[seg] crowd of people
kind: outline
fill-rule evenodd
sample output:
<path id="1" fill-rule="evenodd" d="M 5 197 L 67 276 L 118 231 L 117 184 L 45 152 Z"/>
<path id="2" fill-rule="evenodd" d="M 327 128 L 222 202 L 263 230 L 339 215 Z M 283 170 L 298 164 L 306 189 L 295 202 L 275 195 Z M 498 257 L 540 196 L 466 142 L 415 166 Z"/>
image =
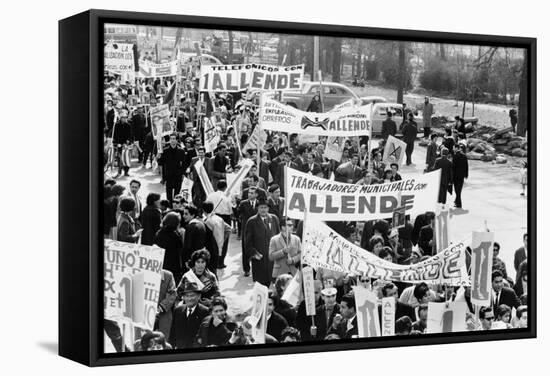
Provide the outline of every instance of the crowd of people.
<path id="1" fill-rule="evenodd" d="M 218 119 L 221 139 L 214 151 L 207 153 L 203 137 L 204 118 L 199 109 L 200 95 L 197 89 L 190 97 L 169 99 L 157 94 L 159 86 L 171 86 L 166 80 L 142 80 L 138 87 L 109 76 L 105 78 L 105 165 L 114 157 L 119 157 L 117 176 L 104 177 L 104 237 L 125 242 L 159 246 L 165 250 L 155 331 L 140 331 L 133 347 L 126 344 L 116 322 L 105 319 L 105 330 L 116 351 L 145 351 L 254 343 L 249 310 L 232 316 L 218 278 L 226 266 L 225 261 L 230 243 L 240 246 L 242 277 L 269 287 L 265 342 L 292 342 L 354 338 L 358 336 L 354 286 L 360 285 L 375 291 L 379 298 L 396 297 L 395 335 L 421 335 L 427 332 L 428 302 L 448 302 L 463 296 L 468 305 L 468 331 L 527 327 L 527 233 L 514 258 L 515 280 L 510 277 L 510 268 L 498 257 L 500 245 L 494 242 L 491 306 L 476 310 L 471 303 L 468 288 L 377 280 L 318 268 L 315 272 L 315 316 L 307 316 L 304 301 L 293 306 L 282 298 L 291 280 L 301 270 L 301 242 L 303 223 L 284 216 L 284 166 L 317 176 L 353 184 L 379 184 L 401 180 L 398 163 L 381 160 L 387 138 L 401 132 L 407 145 L 407 165 L 412 163 L 412 153 L 418 130 L 412 113 L 403 124 L 395 124 L 390 113 L 383 125 L 382 137 L 376 148 L 369 150 L 367 136 L 346 138 L 341 161 L 329 160 L 324 155 L 327 140 L 324 136 L 313 142 L 304 142 L 299 135 L 269 132 L 264 146 L 245 149 L 246 144 L 257 122 L 258 107 L 253 98 L 241 93 L 206 95 L 207 114 Z M 408 216 L 405 226 L 394 228 L 389 218 L 363 222 L 326 222 L 331 228 L 350 241 L 381 258 L 402 265 L 415 264 L 435 254 L 434 223 L 435 213 L 427 212 L 414 218 Z M 468 162 L 465 156 L 465 134 L 459 131 L 457 127 L 447 129 L 444 139 L 428 130 L 425 136 L 429 140 L 425 171 L 441 170 L 439 202 L 445 204 L 449 193 L 455 192 L 455 207 L 462 208 L 461 191 L 468 174 Z M 150 108 L 169 101 L 173 110 L 172 133 L 163 137 L 155 135 Z M 138 166 L 158 173 L 158 182 L 164 185 L 165 194 L 152 192 L 141 197 L 142 182 L 129 168 Z M 254 163 L 236 194 L 226 194 L 229 174 L 238 171 L 246 157 Z M 196 169 L 198 163 L 204 167 L 215 191 L 207 194 Z M 130 97 L 148 93 L 147 103 L 130 104 Z M 184 178 L 194 182 L 190 193 L 181 191 Z M 130 176 L 128 185 L 119 182 L 123 175 Z"/>

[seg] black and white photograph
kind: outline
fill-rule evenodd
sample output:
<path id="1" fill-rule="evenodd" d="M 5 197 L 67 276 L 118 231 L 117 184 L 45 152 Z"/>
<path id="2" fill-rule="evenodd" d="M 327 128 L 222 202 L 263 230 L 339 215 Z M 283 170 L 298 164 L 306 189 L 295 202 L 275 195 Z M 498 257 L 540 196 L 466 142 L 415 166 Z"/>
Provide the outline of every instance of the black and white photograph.
<path id="1" fill-rule="evenodd" d="M 379 339 L 430 338 L 468 333 L 479 337 L 497 331 L 505 337 L 529 332 L 531 314 L 529 281 L 532 252 L 529 223 L 530 179 L 528 136 L 531 128 L 529 109 L 530 69 L 528 49 L 502 43 L 443 43 L 385 38 L 360 38 L 294 33 L 107 22 L 102 25 L 102 118 L 97 126 L 102 129 L 103 193 L 103 353 L 188 352 L 214 347 L 221 351 L 241 346 L 367 342 Z"/>

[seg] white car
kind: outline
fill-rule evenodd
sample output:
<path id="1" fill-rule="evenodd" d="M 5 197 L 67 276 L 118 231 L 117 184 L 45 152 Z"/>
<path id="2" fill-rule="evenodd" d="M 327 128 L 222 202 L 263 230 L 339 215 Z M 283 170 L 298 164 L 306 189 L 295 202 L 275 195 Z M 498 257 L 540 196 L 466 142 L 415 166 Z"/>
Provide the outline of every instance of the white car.
<path id="1" fill-rule="evenodd" d="M 363 96 L 365 97 L 360 97 L 362 105 L 367 105 L 372 103 L 374 104 L 378 103 L 382 103 L 387 102 L 386 98 L 379 96 Z"/>
<path id="2" fill-rule="evenodd" d="M 392 113 L 392 119 L 397 125 L 398 133 L 400 134 L 399 128 L 403 121 L 403 105 L 398 103 L 386 103 L 375 103 L 373 108 L 372 119 L 372 135 L 380 135 L 382 130 L 382 124 L 386 119 L 388 110 Z M 423 118 L 413 109 L 414 117 L 414 121 L 417 123 L 418 131 L 423 131 Z"/>

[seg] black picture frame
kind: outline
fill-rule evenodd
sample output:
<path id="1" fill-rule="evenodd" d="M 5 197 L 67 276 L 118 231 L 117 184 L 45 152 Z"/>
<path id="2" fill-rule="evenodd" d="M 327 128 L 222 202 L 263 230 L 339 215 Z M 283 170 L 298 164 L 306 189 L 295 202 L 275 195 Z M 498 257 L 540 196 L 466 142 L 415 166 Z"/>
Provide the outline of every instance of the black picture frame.
<path id="1" fill-rule="evenodd" d="M 537 90 L 536 73 L 537 41 L 533 38 L 388 29 L 351 26 L 296 23 L 255 20 L 99 10 L 90 10 L 59 21 L 59 276 L 59 355 L 89 366 L 95 366 L 265 355 L 439 344 L 529 338 L 535 338 L 537 333 L 536 238 L 536 106 Z M 101 81 L 103 66 L 103 23 L 121 23 L 160 26 L 182 26 L 193 28 L 273 32 L 328 36 L 460 44 L 480 44 L 486 46 L 503 46 L 527 49 L 529 69 L 528 76 L 529 91 L 528 136 L 529 147 L 528 162 L 528 220 L 530 257 L 528 261 L 529 275 L 529 328 L 503 331 L 471 332 L 392 338 L 385 337 L 328 342 L 310 342 L 302 344 L 267 344 L 250 347 L 238 346 L 227 348 L 204 348 L 186 351 L 173 350 L 150 353 L 143 352 L 103 354 L 102 320 L 103 312 L 102 276 L 103 238 L 101 233 L 102 211 L 101 199 L 102 165 L 100 117 L 102 113 L 102 94 Z M 82 205 L 84 196 L 88 205 Z"/>

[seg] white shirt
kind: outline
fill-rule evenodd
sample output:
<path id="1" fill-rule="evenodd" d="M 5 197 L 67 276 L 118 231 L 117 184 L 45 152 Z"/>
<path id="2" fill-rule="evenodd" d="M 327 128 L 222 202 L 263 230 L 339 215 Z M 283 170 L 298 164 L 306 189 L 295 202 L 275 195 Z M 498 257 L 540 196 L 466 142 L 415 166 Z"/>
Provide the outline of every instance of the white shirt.
<path id="1" fill-rule="evenodd" d="M 214 205 L 215 210 L 213 211 L 217 214 L 222 215 L 232 215 L 232 207 L 231 198 L 226 196 L 224 192 L 219 191 L 215 191 L 207 196 L 206 201 L 211 201 Z"/>
<path id="2" fill-rule="evenodd" d="M 205 224 L 212 232 L 215 240 L 218 246 L 218 248 L 221 252 L 223 246 L 224 240 L 224 234 L 226 224 L 224 220 L 220 217 L 215 214 L 211 214 L 206 217 Z"/>

